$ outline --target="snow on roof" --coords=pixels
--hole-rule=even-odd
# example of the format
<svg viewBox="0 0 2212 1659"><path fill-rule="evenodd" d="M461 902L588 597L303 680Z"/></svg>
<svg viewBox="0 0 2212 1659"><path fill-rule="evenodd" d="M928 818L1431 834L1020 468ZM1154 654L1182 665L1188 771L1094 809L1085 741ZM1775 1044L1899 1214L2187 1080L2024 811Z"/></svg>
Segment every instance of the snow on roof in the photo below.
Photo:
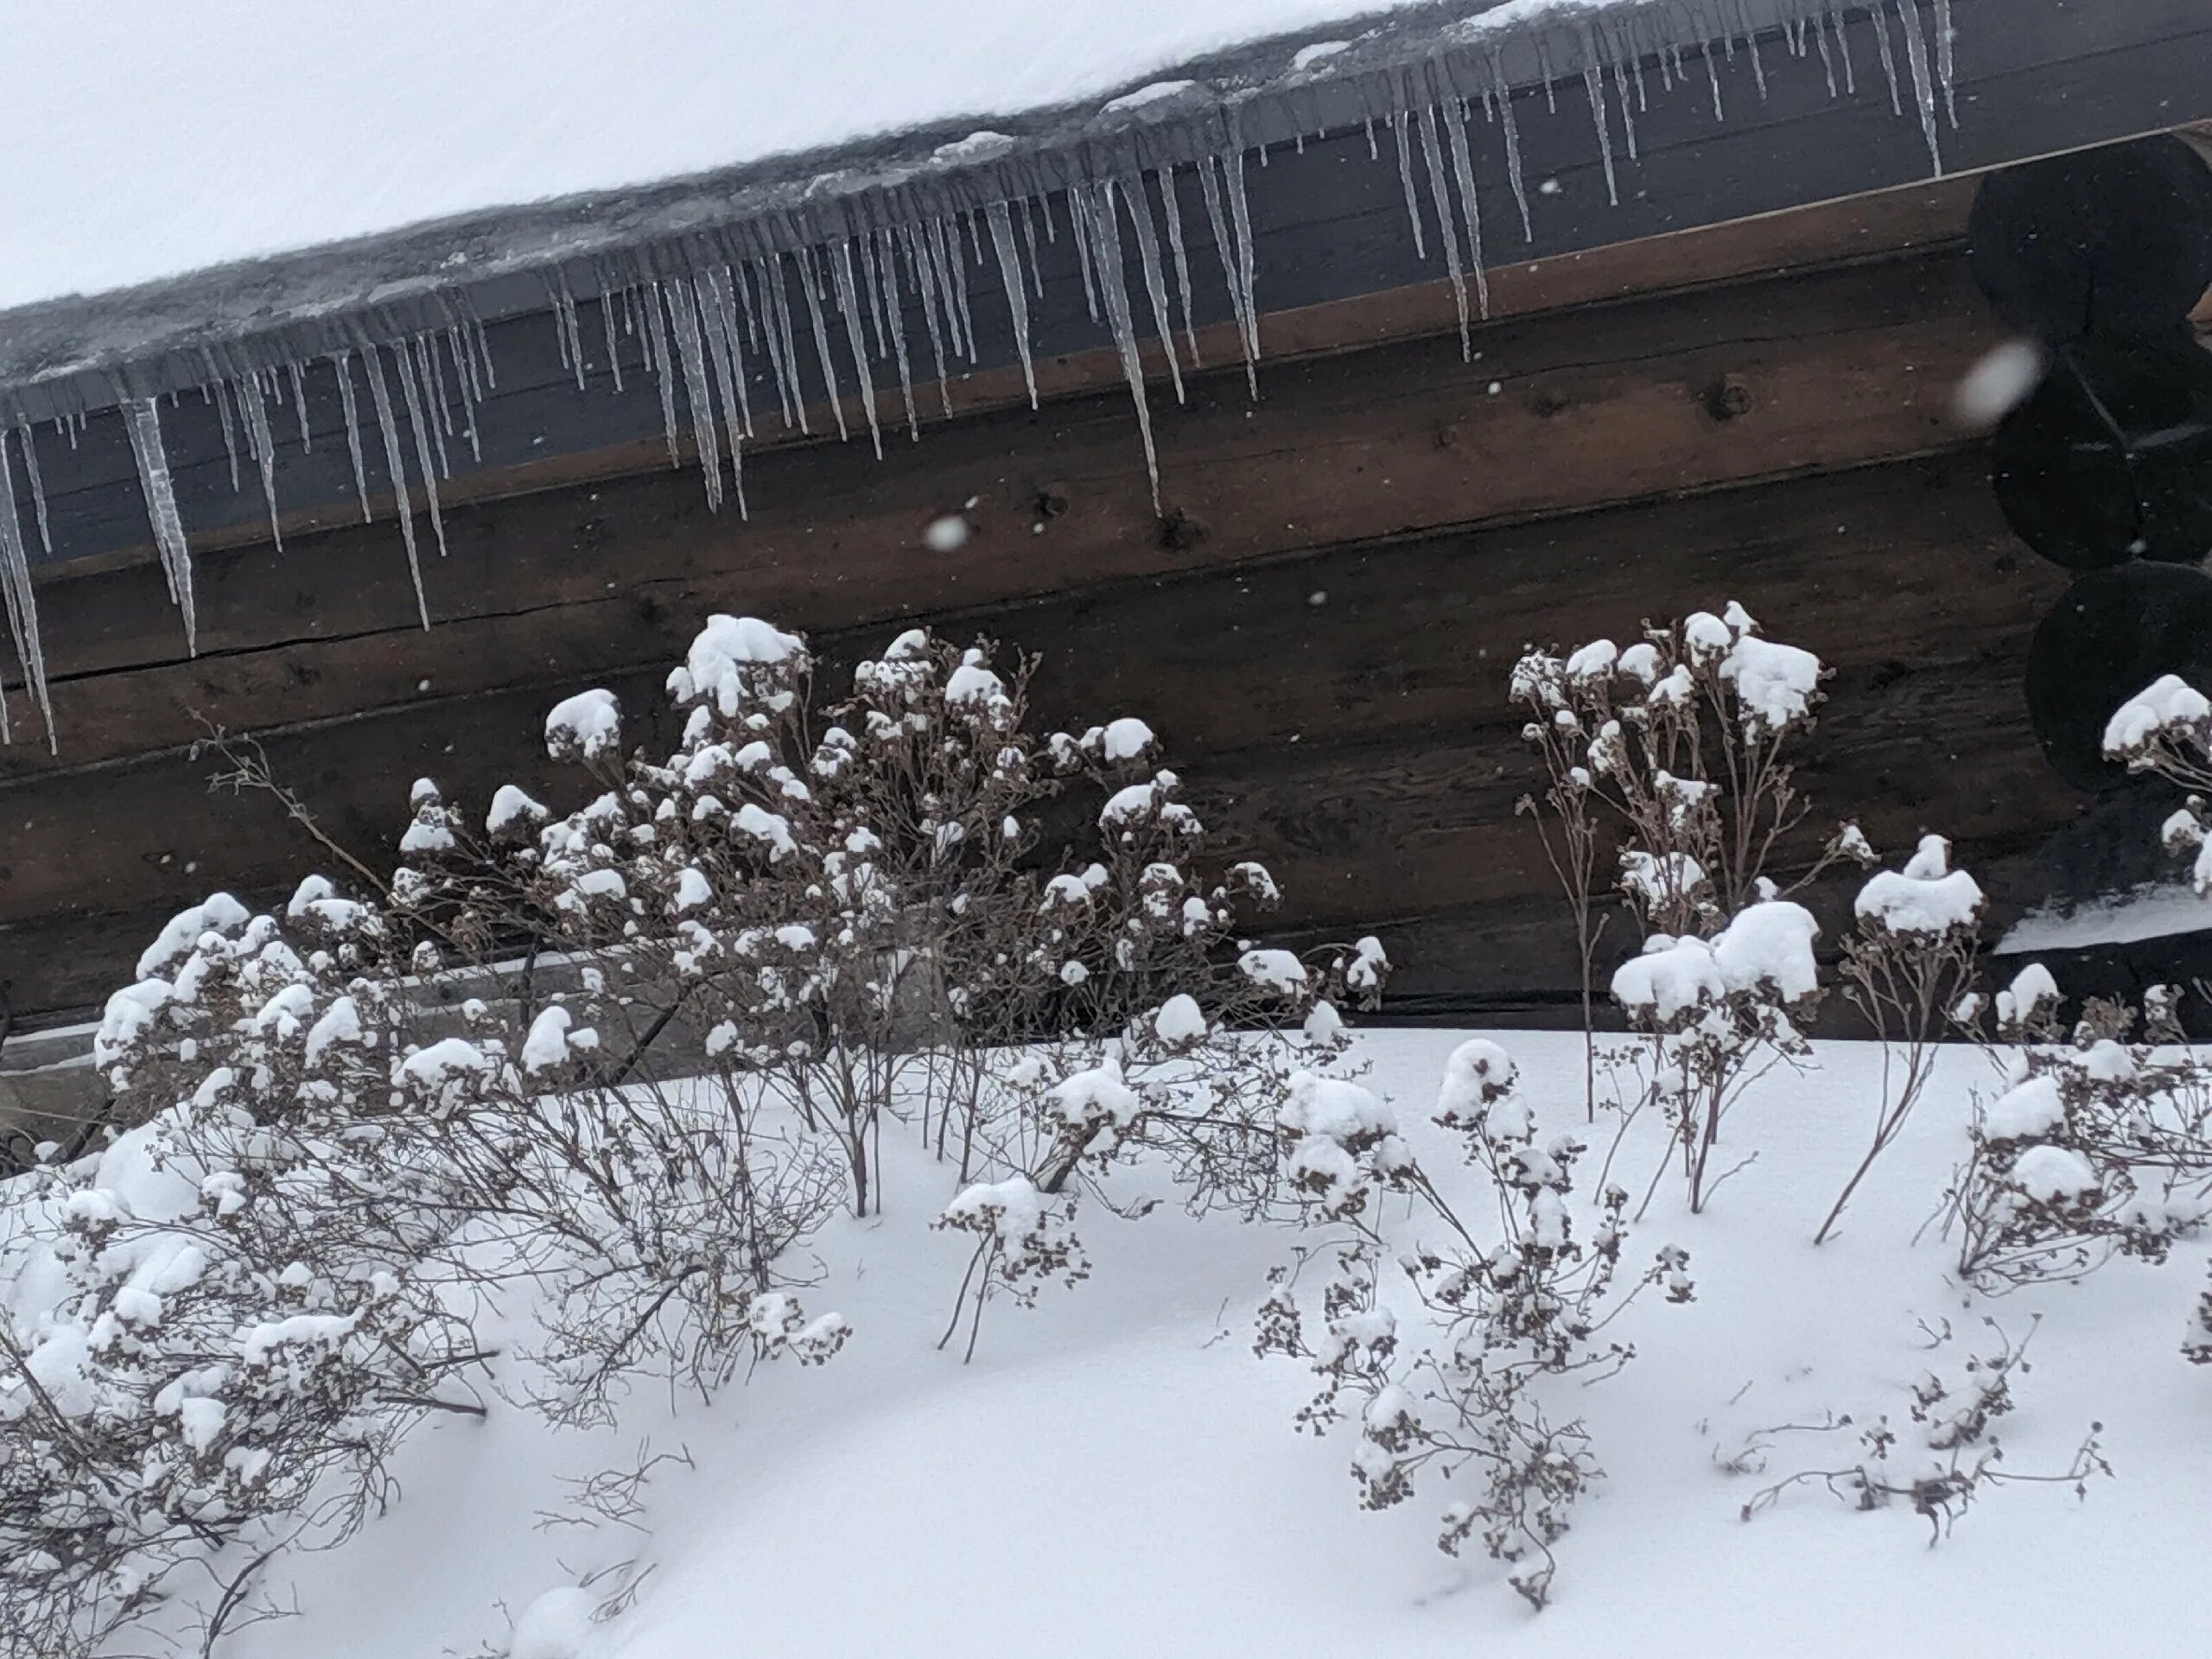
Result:
<svg viewBox="0 0 2212 1659"><path fill-rule="evenodd" d="M442 547L437 480L453 475L448 434L480 447L480 412L498 378L486 321L548 313L578 385L623 354L657 381L671 460L688 429L718 508L725 461L743 513L739 451L779 407L786 427L855 389L875 431L878 387L945 378L947 358L980 360L968 287L1001 289L1014 353L1030 364L1028 293L1045 294L1041 243L1072 245L1090 316L1119 350L1152 460L1139 335L1169 338L1172 295L1189 333L1193 276L1225 288L1248 363L1259 356L1259 275L1244 179L1255 150L1365 126L1375 162L1402 175L1413 245L1439 252L1467 316L1487 309L1476 175L1509 175L1521 233L1535 234L1516 123L1553 119L1592 127L1616 200L1647 99L1710 99L1715 121L1765 95L1759 46L1840 96L1885 97L1922 130L1937 173L1951 88L1950 1L1757 0L1450 0L1376 8L1370 0L969 0L953 13L934 0L351 0L344 9L257 0L48 5L9 22L12 118L40 149L1 172L0 317L0 599L33 701L48 713L29 565L32 539L56 557L38 452L74 447L90 412L118 410L188 650L196 639L191 552L162 429L181 393L219 415L234 486L259 484L275 533L288 426L341 425L364 516L388 487L412 566L418 504Z"/></svg>
<svg viewBox="0 0 2212 1659"><path fill-rule="evenodd" d="M350 0L337 7L280 0L110 0L87 6L49 3L17 9L7 23L10 124L30 143L0 177L0 308L104 291L496 207L632 187L962 120L976 123L1126 91L1175 66L1256 40L1385 12L1435 9L1381 0Z"/></svg>

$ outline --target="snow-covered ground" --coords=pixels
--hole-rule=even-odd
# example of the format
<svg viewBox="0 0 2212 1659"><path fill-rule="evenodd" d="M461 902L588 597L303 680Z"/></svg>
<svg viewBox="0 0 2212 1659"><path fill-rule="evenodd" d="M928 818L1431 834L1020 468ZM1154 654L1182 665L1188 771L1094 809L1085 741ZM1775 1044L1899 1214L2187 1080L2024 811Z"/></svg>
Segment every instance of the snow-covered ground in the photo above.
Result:
<svg viewBox="0 0 2212 1659"><path fill-rule="evenodd" d="M1635 1263L1670 1239L1690 1250L1695 1303L1637 1302L1623 1324L1640 1353L1623 1375L1579 1392L1608 1482L1575 1511L1549 1610L1533 1614L1479 1552L1456 1564L1433 1547L1446 1487L1379 1516L1357 1510L1345 1433L1317 1445L1291 1423L1314 1386L1300 1363L1253 1355L1253 1311L1296 1234L1162 1209L1138 1222L1084 1211L1092 1278L1026 1311L993 1303L972 1364L937 1349L969 1243L926 1225L957 1182L903 1136L886 1135L887 1214L832 1224L810 1305L844 1312L855 1334L823 1369L772 1364L709 1403L636 1395L606 1433L556 1438L518 1409L426 1424L401 1454L402 1501L339 1553L292 1561L271 1586L299 1614L239 1634L240 1659L402 1659L512 1652L522 1659L720 1659L756 1655L925 1659L1031 1649L1062 1656L1511 1656L1513 1659L1990 1652L2038 1657L2205 1652L2207 1613L2194 1592L2212 1540L2212 1375L2182 1360L2179 1333L2205 1280L2201 1244L2157 1268L2116 1261L2084 1282L1983 1300L1951 1282L1946 1244L1916 1234L1936 1206L1987 1067L1972 1049L1947 1052L1936 1086L1823 1248L1808 1242L1873 1128L1879 1056L1865 1046L1824 1045L1814 1071L1770 1077L1730 1123L1728 1152L1758 1154L1694 1217L1667 1185L1627 1247ZM1987 1314L2018 1340L2040 1313L2015 1412L1997 1428L2014 1474L2063 1468L2094 1420L2117 1478L1986 1492L1939 1547L1908 1508L1857 1514L1818 1489L1800 1489L1747 1524L1738 1511L1755 1490L1793 1469L1853 1461L1849 1434L1783 1436L1763 1478L1726 1473L1719 1462L1758 1428L1841 1414L1903 1421L1914 1379L1990 1350ZM1483 1182L1427 1120L1453 1033L1372 1033L1357 1048L1432 1168ZM690 1459L658 1466L636 1529L545 1523L574 1506L563 1481L636 1459L645 1447ZM1579 1035L1507 1037L1548 1128L1573 1128L1583 1116ZM632 1608L571 1647L563 1632L585 1598L539 1599L627 1560L652 1567ZM1615 1166L1640 1191L1657 1147L1639 1128ZM1586 1204L1611 1130L1601 1115L1575 1203ZM1926 1332L1949 1323L1957 1339L1930 1353Z"/></svg>
<svg viewBox="0 0 2212 1659"><path fill-rule="evenodd" d="M1319 29L1406 6L1407 0L347 0L341 6L285 1L15 0L0 9L0 47L10 71L10 114L25 163L0 168L0 308L145 282L222 263L315 246L452 214L651 181L965 118L978 121L1114 92L1198 56L1275 35ZM1586 4L1591 0L1507 0L1507 15Z"/></svg>

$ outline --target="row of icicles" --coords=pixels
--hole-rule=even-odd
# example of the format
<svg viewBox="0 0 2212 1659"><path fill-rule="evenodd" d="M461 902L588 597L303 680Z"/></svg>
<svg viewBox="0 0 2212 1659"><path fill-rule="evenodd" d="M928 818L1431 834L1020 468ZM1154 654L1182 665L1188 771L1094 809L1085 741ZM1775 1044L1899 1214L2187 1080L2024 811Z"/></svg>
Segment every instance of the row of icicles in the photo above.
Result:
<svg viewBox="0 0 2212 1659"><path fill-rule="evenodd" d="M893 368L908 430L918 438L920 417L906 301L910 293L923 320L939 407L950 416L950 366L979 361L968 272L995 263L1032 407L1038 402L1027 302L1044 293L1039 245L1060 235L1051 198L1033 196L676 276L600 287L598 328L615 390L625 386L624 341L657 381L671 465L682 465L677 383L681 382L709 506L719 511L728 489L746 515L741 446L756 439L755 387L788 431L813 431L802 378L802 318L817 381L841 438L850 435L832 330L840 335L876 454L883 450L874 364ZM441 556L446 550L438 481L452 478L449 439L482 457L477 412L498 382L486 331L476 317L454 308L448 326L330 354L363 521L372 520L359 391L368 392L423 625L429 626L409 478L419 490ZM1110 334L1133 397L1155 507L1159 475L1126 255L1133 242L1149 333L1160 342L1179 403L1185 369L1200 366L1183 209L1172 168L1070 187L1064 200L1090 317ZM1393 142L1417 257L1429 257L1419 175L1424 171L1435 240L1455 295L1463 355L1471 355L1469 281L1479 316L1490 308L1467 100L1452 99L1381 121ZM51 747L58 744L17 499L13 455L18 450L41 544L50 558L53 539L31 426L0 431L0 605ZM241 486L240 443L260 479L273 538L282 547L270 405L292 404L303 449L312 448L304 364L223 375L213 359L199 395L219 412L234 490ZM1192 165L1224 276L1250 389L1260 350L1254 242L1241 144ZM165 579L194 652L197 630L192 561L168 463L157 397L120 406ZM1913 0L1888 0L1903 30L1906 77L1901 78L1882 5L1870 6L1893 111L1906 79L1939 175L1938 94L1953 128L1950 0L1936 0L1932 52ZM1586 33L1584 82L1611 199L1618 200L1606 86L1609 73L1629 159L1637 158L1636 114L1648 108L1643 60ZM1793 57L1819 54L1832 96L1857 91L1840 1L1786 31ZM557 269L547 282L563 360L583 389L588 368L582 307ZM1503 136L1505 165L1525 238L1533 233L1511 98L1486 91L1478 102ZM1665 89L1690 83L1689 48L1675 48L1655 60ZM1700 50L1716 118L1724 118L1713 40ZM79 413L52 423L74 448L86 418ZM1743 40L1763 99L1765 70L1750 35ZM0 742L14 740L5 696L0 694ZM1370 159L1381 157L1376 121L1365 124ZM1548 62L1542 67L1548 109L1558 107ZM1722 35L1718 53L1733 62L1738 42Z"/></svg>

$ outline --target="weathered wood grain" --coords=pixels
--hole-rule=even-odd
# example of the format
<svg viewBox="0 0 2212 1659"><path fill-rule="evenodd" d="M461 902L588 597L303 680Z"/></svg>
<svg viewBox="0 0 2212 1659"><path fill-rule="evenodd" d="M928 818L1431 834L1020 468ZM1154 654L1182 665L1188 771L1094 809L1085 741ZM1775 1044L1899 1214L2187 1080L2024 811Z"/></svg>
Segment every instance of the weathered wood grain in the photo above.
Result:
<svg viewBox="0 0 2212 1659"><path fill-rule="evenodd" d="M444 695L670 659L701 613L735 607L813 628L970 608L1046 591L1266 559L1333 543L1520 518L1910 454L1958 440L1948 420L1948 386L1993 337L1953 253L1562 313L1488 329L1471 368L1450 342L1425 339L1278 367L1263 403L1251 406L1234 371L1195 380L1186 407L1158 411L1167 524L1154 512L1122 398L1109 394L976 418L878 463L855 450L817 447L770 455L752 468L753 522L708 513L695 476L663 473L454 510L447 518L450 556L424 571L437 627L425 635L390 526L367 526L200 557L201 655L181 660L167 593L148 566L96 571L41 588L60 745L0 747L0 779L48 775L188 741L197 711L235 728L322 717ZM931 518L970 501L974 535L956 556L929 554L919 540Z"/></svg>

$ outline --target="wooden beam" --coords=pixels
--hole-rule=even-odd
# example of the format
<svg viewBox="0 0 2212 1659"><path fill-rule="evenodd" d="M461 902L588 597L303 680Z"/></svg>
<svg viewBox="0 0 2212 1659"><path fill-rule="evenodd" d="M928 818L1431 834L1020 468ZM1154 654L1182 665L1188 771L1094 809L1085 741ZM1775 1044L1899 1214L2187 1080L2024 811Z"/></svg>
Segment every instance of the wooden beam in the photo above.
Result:
<svg viewBox="0 0 2212 1659"><path fill-rule="evenodd" d="M189 742L202 716L236 729L289 724L672 660L702 614L734 607L813 629L1011 602L1041 592L1267 560L1341 542L1586 511L1596 505L1913 454L1953 442L1949 388L1996 337L1953 251L1654 297L1493 325L1466 365L1452 341L1422 338L1278 366L1255 407L1235 370L1195 378L1185 406L1158 411L1165 524L1136 466L1127 401L1110 393L968 421L879 462L849 447L810 446L764 457L751 468L752 522L709 513L692 476L664 473L452 511L447 557L424 571L437 628L422 632L406 569L386 527L365 526L200 558L200 656L182 659L163 582L150 566L100 570L41 587L60 746L0 747L0 781L49 777ZM930 520L970 501L971 540L952 556L920 545Z"/></svg>
<svg viewBox="0 0 2212 1659"><path fill-rule="evenodd" d="M1838 664L1837 694L1806 775L1826 809L1860 814L1885 845L1931 827L1970 840L2041 836L2072 812L2063 791L2019 787L2041 767L2019 711L2018 661L2035 618L2059 589L2058 575L2018 551L1994 512L1978 455L1955 451L1922 460L1484 531L1389 537L1249 564L1137 577L935 614L950 632L987 628L1008 644L1046 652L1039 715L1049 721L1135 711L1160 728L1206 813L1234 849L1265 857L1287 883L1291 928L1524 904L1548 892L1550 877L1511 804L1531 783L1503 677L1525 642L1630 633L1639 620L1735 600ZM315 851L266 798L208 799L201 781L213 766L174 753L86 767L0 789L0 822L17 857L0 861L0 973L22 1006L55 1009L89 1002L128 966L151 922L219 884L273 899L315 861ZM538 758L537 728L551 690L605 678L646 726L665 660L607 677L568 662L542 684L423 698L337 721L286 723L269 737L272 763L349 846L389 849L404 818L407 780L428 772L469 802L510 778L558 802L576 788ZM824 632L816 643L834 663L882 644L881 626Z"/></svg>

